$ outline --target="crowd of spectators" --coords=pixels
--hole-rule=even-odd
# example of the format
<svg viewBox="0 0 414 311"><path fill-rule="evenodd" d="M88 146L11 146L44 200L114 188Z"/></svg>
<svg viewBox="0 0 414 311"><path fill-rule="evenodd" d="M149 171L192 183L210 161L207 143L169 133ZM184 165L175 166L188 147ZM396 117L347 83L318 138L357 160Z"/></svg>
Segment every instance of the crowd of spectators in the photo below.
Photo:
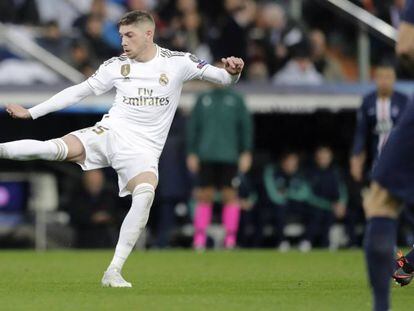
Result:
<svg viewBox="0 0 414 311"><path fill-rule="evenodd" d="M289 15L289 1L249 0L202 1L192 0L88 0L83 1L63 0L58 1L44 0L3 0L0 5L0 22L28 25L34 38L41 46L73 66L86 76L90 75L100 63L113 56L122 53L117 28L117 21L127 10L146 10L154 15L157 27L156 40L161 46L174 50L188 51L207 61L212 63L224 56L237 55L246 60L246 70L243 78L250 81L269 81L277 85L295 84L318 85L327 82L342 82L356 79L356 47L357 29L354 24L335 15L319 2L302 0L302 20L296 20ZM356 0L352 1L397 28L400 21L405 0ZM386 58L393 58L393 47L372 36L371 60L374 65ZM12 56L0 47L0 61Z"/></svg>
<svg viewBox="0 0 414 311"><path fill-rule="evenodd" d="M243 78L250 81L270 81L277 85L295 84L317 85L327 82L339 82L356 80L357 63L356 46L358 29L354 24L334 14L319 2L302 0L302 20L296 20L289 15L289 1L249 0L202 1L192 0L88 0L83 1L63 0L58 1L42 0L4 0L0 5L0 22L29 26L33 36L41 46L70 64L88 77L100 63L113 56L122 53L117 28L117 21L127 10L146 10L153 14L157 23L156 41L164 47L174 50L188 51L207 61L212 63L224 56L237 55L246 60L247 67ZM400 21L405 0L354 0L353 2L397 28ZM371 36L371 60L373 65L387 58L393 58L393 47ZM0 61L12 56L0 47Z"/></svg>
<svg viewBox="0 0 414 311"><path fill-rule="evenodd" d="M326 31L314 28L301 21L296 21L288 15L287 1L267 1L237 0L215 1L175 0L156 1L150 0L88 0L82 1L62 0L58 1L42 0L5 0L0 3L0 23L28 25L32 35L39 45L70 64L86 76L90 75L100 63L111 57L122 53L117 27L117 22L124 12L131 10L148 10L154 15L157 27L156 40L161 46L174 50L188 51L207 61L212 63L224 56L237 55L246 60L246 70L243 78L252 81L271 81L275 84L305 84L316 85L325 82L339 82L349 78L344 75L341 63L329 47ZM0 61L14 56L0 47Z"/></svg>

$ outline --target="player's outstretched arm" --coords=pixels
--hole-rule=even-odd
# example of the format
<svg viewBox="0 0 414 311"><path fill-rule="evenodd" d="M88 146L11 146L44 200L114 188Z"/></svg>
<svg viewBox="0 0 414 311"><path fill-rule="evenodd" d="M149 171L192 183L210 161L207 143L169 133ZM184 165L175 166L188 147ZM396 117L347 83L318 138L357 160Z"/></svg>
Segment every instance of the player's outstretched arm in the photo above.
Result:
<svg viewBox="0 0 414 311"><path fill-rule="evenodd" d="M226 85L236 83L239 79L242 71L244 67L244 61L240 58L235 57L231 56L232 57L222 58L222 62L224 65L224 69L219 67L211 66L207 67L203 74L203 79L215 83L222 84Z"/></svg>
<svg viewBox="0 0 414 311"><path fill-rule="evenodd" d="M6 110L11 117L21 119L36 119L49 113L61 110L78 102L88 96L93 94L92 90L87 81L78 84L70 87L63 90L44 102L29 109L27 109L17 104L13 104L7 105Z"/></svg>

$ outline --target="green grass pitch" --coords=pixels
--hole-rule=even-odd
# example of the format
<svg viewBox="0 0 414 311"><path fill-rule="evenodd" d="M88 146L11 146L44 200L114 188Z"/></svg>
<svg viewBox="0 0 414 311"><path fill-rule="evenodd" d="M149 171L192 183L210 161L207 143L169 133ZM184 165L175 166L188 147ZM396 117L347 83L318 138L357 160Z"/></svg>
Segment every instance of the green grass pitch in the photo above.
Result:
<svg viewBox="0 0 414 311"><path fill-rule="evenodd" d="M61 310L180 310L308 310L370 310L370 299L365 276L362 253L358 251L343 251L334 253L319 251L303 254L296 252L282 254L276 251L256 251L212 251L200 254L189 251L161 251L133 252L124 268L124 277L133 283L133 289L123 289L101 288L100 283L101 276L112 255L112 251L52 251L44 253L37 253L29 251L0 251L0 310L40 310L44 311ZM414 285L403 288L393 287L393 310L411 310L414 306Z"/></svg>

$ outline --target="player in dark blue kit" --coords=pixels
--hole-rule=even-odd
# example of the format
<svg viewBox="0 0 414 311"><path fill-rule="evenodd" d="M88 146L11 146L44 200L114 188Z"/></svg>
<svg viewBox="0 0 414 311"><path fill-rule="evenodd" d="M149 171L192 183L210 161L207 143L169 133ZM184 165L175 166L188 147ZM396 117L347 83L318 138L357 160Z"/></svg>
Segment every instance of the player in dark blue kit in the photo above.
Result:
<svg viewBox="0 0 414 311"><path fill-rule="evenodd" d="M395 81L395 74L394 67L389 64L383 64L378 66L375 72L375 79L377 87L376 91L371 92L364 97L362 104L358 111L357 118L357 122L351 160L350 162L351 174L355 181L359 182L363 181L365 161L368 153L370 158L375 162L381 150L388 138L393 127L398 121L402 115L409 101L407 96L393 89ZM404 256L399 252L397 263L397 268L392 277L402 286L408 285L412 280L414 276L414 267L410 264L414 262L414 250Z"/></svg>
<svg viewBox="0 0 414 311"><path fill-rule="evenodd" d="M402 23L401 23L399 31L399 37L396 49L405 71L413 73L414 71L414 1L408 0L406 4L406 8ZM412 280L414 276L414 248L404 256L400 251L397 258L398 269L394 272L393 277L397 283L398 283L402 286L408 285Z"/></svg>
<svg viewBox="0 0 414 311"><path fill-rule="evenodd" d="M390 135L391 130L401 117L410 99L404 94L394 90L394 85L396 77L394 67L388 63L384 63L376 68L375 73L376 90L371 92L365 96L357 114L357 123L350 164L351 170L351 174L355 181L360 182L363 180L364 170L364 166L367 156L375 161L382 148Z"/></svg>
<svg viewBox="0 0 414 311"><path fill-rule="evenodd" d="M397 219L403 202L411 205L414 204L414 105L409 105L401 119L391 133L387 142L382 150L379 158L373 170L372 179L369 192L364 196L364 208L368 220L364 244L369 280L373 291L375 311L385 311L390 309L390 278L395 270L394 253L397 230ZM400 32L397 45L397 53L405 66L414 65L414 0L407 0L406 7L403 18L404 22L400 25Z"/></svg>

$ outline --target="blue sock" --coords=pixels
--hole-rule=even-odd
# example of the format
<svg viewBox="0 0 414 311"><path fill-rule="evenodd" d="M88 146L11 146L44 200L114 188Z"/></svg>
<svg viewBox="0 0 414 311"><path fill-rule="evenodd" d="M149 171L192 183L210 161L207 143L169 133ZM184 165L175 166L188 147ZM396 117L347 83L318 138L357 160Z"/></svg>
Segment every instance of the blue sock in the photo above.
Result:
<svg viewBox="0 0 414 311"><path fill-rule="evenodd" d="M367 224L365 235L364 244L365 253L370 284L374 295L374 311L386 311L390 309L390 280L395 267L394 260L394 254L396 239L397 223L394 219L382 217L376 217L370 219Z"/></svg>

